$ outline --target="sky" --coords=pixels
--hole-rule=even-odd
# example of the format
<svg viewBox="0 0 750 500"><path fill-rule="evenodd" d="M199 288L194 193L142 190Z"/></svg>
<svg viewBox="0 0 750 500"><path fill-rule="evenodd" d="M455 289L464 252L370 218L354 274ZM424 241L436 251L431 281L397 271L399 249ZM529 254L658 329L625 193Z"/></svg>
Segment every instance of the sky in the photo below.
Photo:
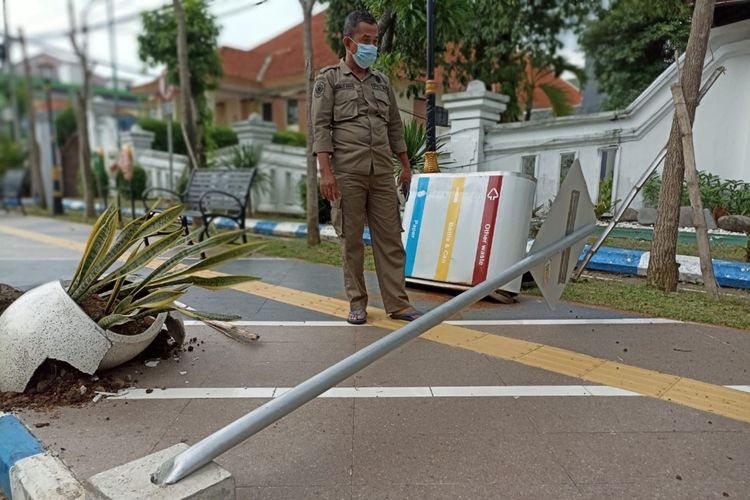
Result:
<svg viewBox="0 0 750 500"><path fill-rule="evenodd" d="M299 0L210 0L210 9L218 18L221 29L219 44L244 49L251 48L303 21ZM9 31L13 36L22 28L28 41L30 56L45 51L64 60L75 61L75 56L65 31L69 29L68 0L5 0L7 4ZM116 25L116 35L118 74L122 78L132 79L136 83L147 81L160 72L157 68L146 68L137 55L137 36L141 28L138 12L170 4L172 0L112 0L116 17L127 20ZM94 72L105 77L111 74L111 62L107 28L92 29L106 21L106 3L111 0L73 0L79 26L84 12L88 9L88 23L92 28L89 38L89 52L91 59L98 62ZM563 35L565 46L563 52L574 63L583 65L583 58L572 35ZM13 51L14 60L21 59L20 51ZM315 7L316 13L324 9L324 4Z"/></svg>

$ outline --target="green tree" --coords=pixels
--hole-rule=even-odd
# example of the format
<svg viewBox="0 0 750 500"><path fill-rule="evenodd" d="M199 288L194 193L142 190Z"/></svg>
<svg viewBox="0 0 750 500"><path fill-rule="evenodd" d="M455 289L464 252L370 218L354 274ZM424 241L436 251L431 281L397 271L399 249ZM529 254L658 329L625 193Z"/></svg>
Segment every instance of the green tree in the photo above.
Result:
<svg viewBox="0 0 750 500"><path fill-rule="evenodd" d="M577 29L581 22L598 4L598 0L542 0L533 2L521 0L472 0L471 5L471 14L460 44L460 56L457 61L458 78L463 84L472 79L480 79L488 85L499 84L501 91L510 98L502 121L511 122L530 117L534 89L539 88L546 93L553 105L553 112L558 115L568 114L570 110L565 94L555 85L543 85L541 76L549 74L558 77L563 71L573 71L581 82L584 77L582 71L571 64L559 53L563 46L560 36L564 31Z"/></svg>
<svg viewBox="0 0 750 500"><path fill-rule="evenodd" d="M342 39L343 24L349 12L362 9L370 11L378 20L380 34L379 43L379 56L375 66L385 72L392 78L396 76L411 83L406 90L407 95L421 95L423 90L422 85L416 82L426 76L426 16L424 2L414 2L410 0L332 0L328 3L326 32L329 45L342 57L345 55ZM445 54L453 46L452 42L461 39L463 28L468 21L470 14L466 0L442 0L435 3L435 54ZM436 63L444 68L446 74L450 73L453 63L441 57L436 57Z"/></svg>
<svg viewBox="0 0 750 500"><path fill-rule="evenodd" d="M542 83L547 75L559 76L563 71L573 71L581 81L585 74L558 54L562 46L560 33L581 25L581 20L598 5L599 0L447 0L435 2L436 64L444 70L443 85L448 86L450 77L463 84L478 78L490 86L496 83L511 99L502 120L515 121L530 117L531 96L537 87L547 94L557 115L569 114L571 110L566 94L558 87ZM417 82L425 76L426 17L424 3L406 0L331 0L328 7L327 36L332 48L342 54L341 32L347 12L359 8L366 8L378 18L380 31L379 47L381 55L376 64L390 75L411 82L407 90L408 95L420 94L422 89Z"/></svg>
<svg viewBox="0 0 750 500"><path fill-rule="evenodd" d="M0 134L0 177L2 177L5 171L9 169L19 168L23 167L26 157L26 153L22 147L7 134Z"/></svg>
<svg viewBox="0 0 750 500"><path fill-rule="evenodd" d="M77 131L77 120L75 112L72 107L69 107L56 115L55 120L56 141L59 148L63 147L71 137L75 135Z"/></svg>
<svg viewBox="0 0 750 500"><path fill-rule="evenodd" d="M588 23L579 40L588 58L594 62L594 70L600 89L608 95L603 104L604 109L624 109L674 61L675 49L684 54L691 27L692 6L682 0L615 0L608 10L601 10L597 20Z"/></svg>
<svg viewBox="0 0 750 500"><path fill-rule="evenodd" d="M206 92L216 88L222 75L222 66L217 47L217 42L220 30L215 17L209 12L206 0L183 0L186 19L190 81L190 88L194 97L199 120L204 127L210 124L212 116L206 97ZM175 85L179 85L179 72L177 54L177 25L173 10L169 6L142 13L143 30L138 37L138 52L141 60L150 66L167 65L168 80Z"/></svg>

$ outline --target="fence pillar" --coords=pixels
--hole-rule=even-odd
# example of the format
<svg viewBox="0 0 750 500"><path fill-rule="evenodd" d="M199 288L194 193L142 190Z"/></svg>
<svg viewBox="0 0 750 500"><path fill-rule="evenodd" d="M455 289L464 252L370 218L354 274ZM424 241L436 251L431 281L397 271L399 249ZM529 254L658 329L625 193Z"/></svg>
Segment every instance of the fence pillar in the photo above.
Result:
<svg viewBox="0 0 750 500"><path fill-rule="evenodd" d="M507 96L486 90L484 82L478 80L470 81L465 92L445 94L442 99L444 108L448 111L451 128L450 135L452 153L451 158L456 167L451 172L472 172L484 170L484 152L485 132L488 127L499 122L501 113L506 110L506 103L510 100Z"/></svg>
<svg viewBox="0 0 750 500"><path fill-rule="evenodd" d="M146 150L151 150L153 142L155 138L155 133L144 130L138 125L134 124L129 131L123 133L121 140L122 144L130 144L133 150L134 159L137 163L137 158L143 154Z"/></svg>
<svg viewBox="0 0 750 500"><path fill-rule="evenodd" d="M240 144L245 145L257 145L270 144L274 134L277 130L277 125L273 122L269 122L263 121L262 117L257 113L252 113L246 121L238 122L231 126L237 134Z"/></svg>

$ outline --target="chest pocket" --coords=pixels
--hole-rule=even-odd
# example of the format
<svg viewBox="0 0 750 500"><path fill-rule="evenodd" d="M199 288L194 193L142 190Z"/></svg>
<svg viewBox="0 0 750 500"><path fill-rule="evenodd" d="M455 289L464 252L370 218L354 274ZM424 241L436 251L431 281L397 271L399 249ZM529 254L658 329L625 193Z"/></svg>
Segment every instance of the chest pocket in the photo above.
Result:
<svg viewBox="0 0 750 500"><path fill-rule="evenodd" d="M358 94L356 89L340 89L335 92L333 115L334 122L339 122L349 120L357 117L358 113Z"/></svg>
<svg viewBox="0 0 750 500"><path fill-rule="evenodd" d="M386 119L388 118L390 104L390 98L387 92L379 89L373 89L374 95L377 102L378 112L382 117Z"/></svg>

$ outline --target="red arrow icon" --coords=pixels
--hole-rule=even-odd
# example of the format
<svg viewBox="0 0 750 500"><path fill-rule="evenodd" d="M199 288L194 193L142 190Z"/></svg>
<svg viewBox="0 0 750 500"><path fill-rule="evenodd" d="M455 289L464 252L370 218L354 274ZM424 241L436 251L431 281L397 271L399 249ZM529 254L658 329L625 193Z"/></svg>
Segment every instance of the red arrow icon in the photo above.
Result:
<svg viewBox="0 0 750 500"><path fill-rule="evenodd" d="M493 187L487 195L488 199L493 200L493 201L499 198L499 194L498 191L494 188Z"/></svg>

